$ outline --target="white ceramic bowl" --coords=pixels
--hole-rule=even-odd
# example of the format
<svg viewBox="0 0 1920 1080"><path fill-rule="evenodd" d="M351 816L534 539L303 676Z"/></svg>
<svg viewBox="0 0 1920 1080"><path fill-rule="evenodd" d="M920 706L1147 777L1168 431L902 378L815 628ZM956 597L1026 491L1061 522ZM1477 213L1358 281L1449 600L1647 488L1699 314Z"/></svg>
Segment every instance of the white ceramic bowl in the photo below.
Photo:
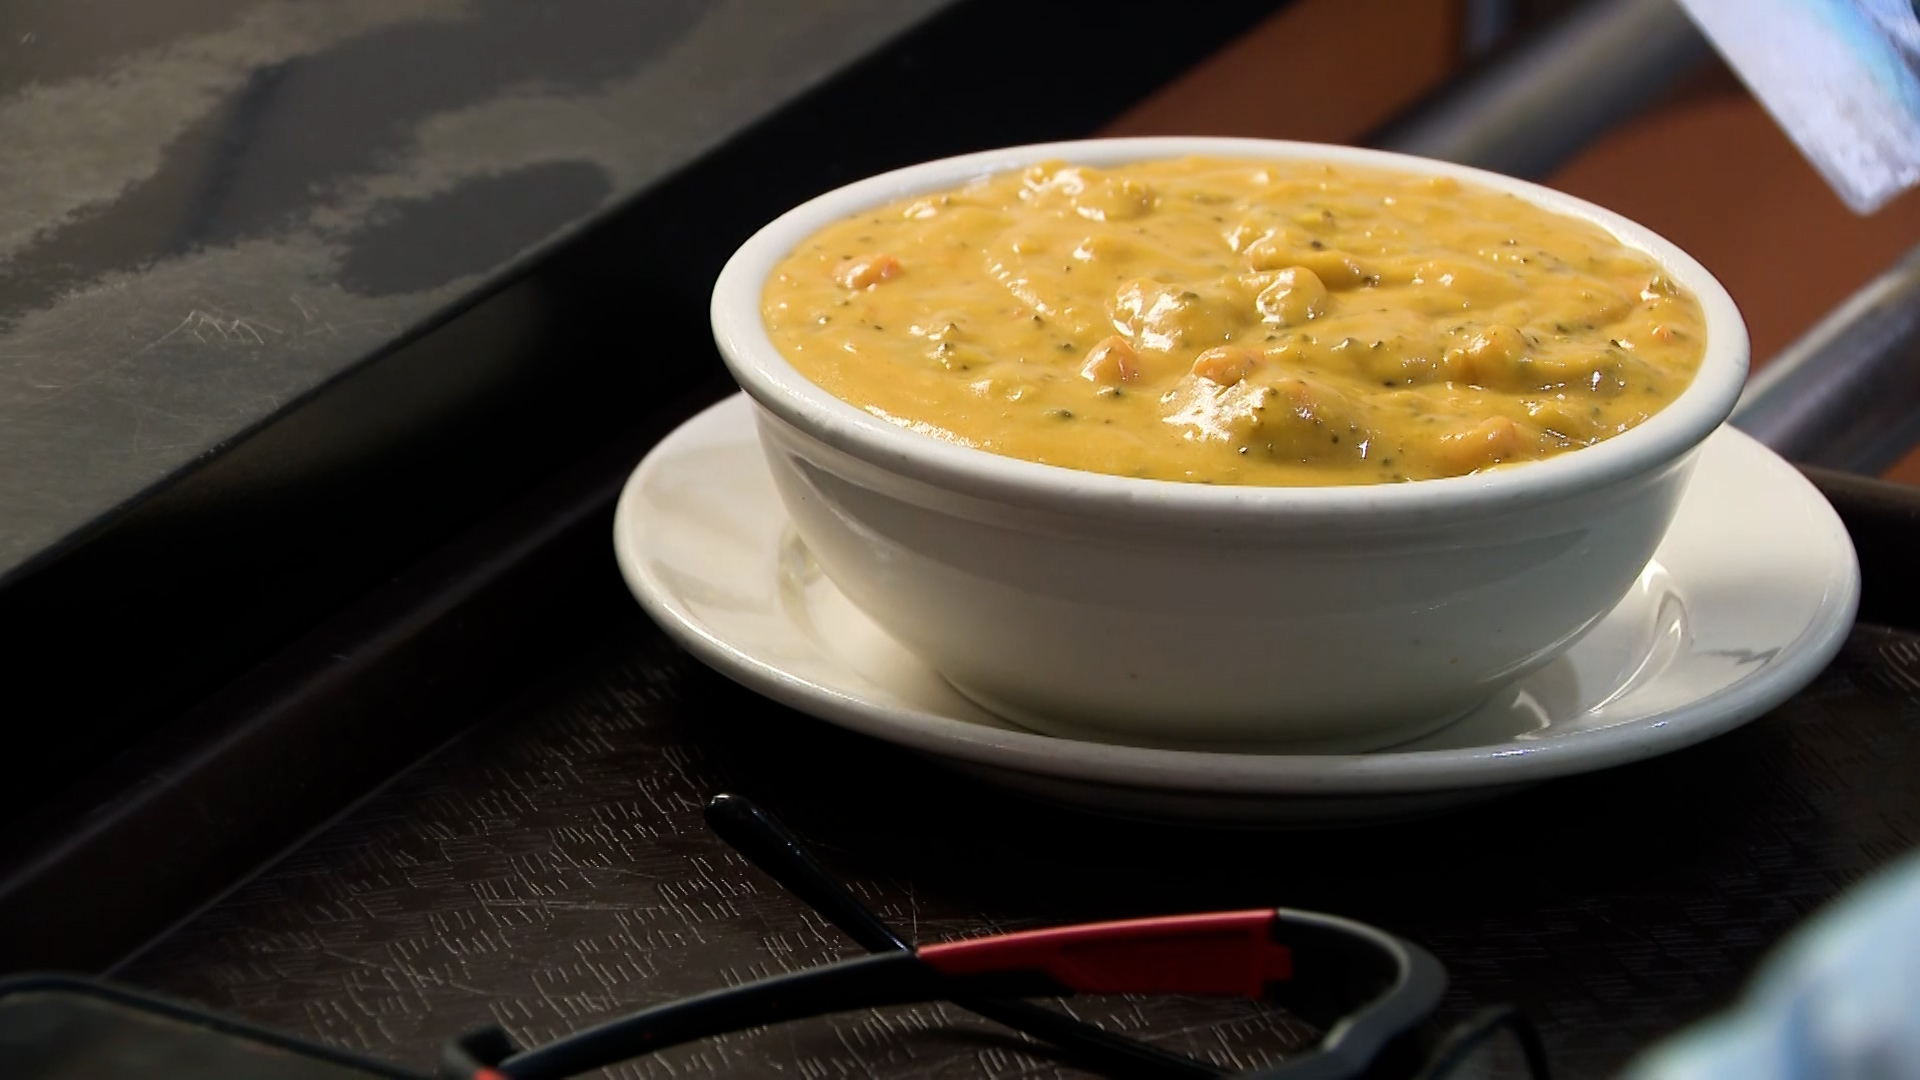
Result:
<svg viewBox="0 0 1920 1080"><path fill-rule="evenodd" d="M1437 727L1564 650L1618 601L1650 559L1690 478L1697 446L1729 415L1746 378L1749 344L1743 321L1724 288L1691 257L1644 228L1589 203L1508 177L1402 155L1324 145L1208 138L1156 138L1031 145L936 161L863 180L804 203L765 227L742 246L719 275L711 307L716 340L731 372L755 402L760 440L794 526L824 571L856 605L970 697L1013 721L1054 734L1153 745L1349 750L1387 746ZM1709 339L1700 372L1682 396L1642 425L1590 448L1487 474L1395 484L1309 488L1198 485L1094 474L971 450L899 427L834 397L794 371L768 338L760 313L763 286L775 264L818 228L876 205L1053 158L1094 166L1188 154L1313 161L1451 176L1598 224L1657 261L1703 305Z"/></svg>

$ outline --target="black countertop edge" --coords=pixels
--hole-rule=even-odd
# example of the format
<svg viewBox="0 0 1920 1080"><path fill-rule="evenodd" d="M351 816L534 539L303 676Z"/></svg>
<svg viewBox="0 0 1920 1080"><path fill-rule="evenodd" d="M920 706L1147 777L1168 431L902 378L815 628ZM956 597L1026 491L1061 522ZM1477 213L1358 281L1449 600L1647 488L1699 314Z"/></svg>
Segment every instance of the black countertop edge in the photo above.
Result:
<svg viewBox="0 0 1920 1080"><path fill-rule="evenodd" d="M1037 7L998 0L968 0L937 15L505 279L493 282L149 494L127 512L0 591L0 636L16 642L13 727L31 733L41 767L0 800L0 818L14 816L107 756L187 708L485 513L719 370L704 317L710 283L737 243L784 208L844 181L913 161L1003 144L1082 136L1278 7L1273 1L1207 4L1156 30L1154 50L1123 50L1138 28L1106 5L1078 1ZM1076 39L1084 56L1128 51L1128 64L1065 64L1052 42ZM976 59L991 52L1021 79L978 78Z"/></svg>

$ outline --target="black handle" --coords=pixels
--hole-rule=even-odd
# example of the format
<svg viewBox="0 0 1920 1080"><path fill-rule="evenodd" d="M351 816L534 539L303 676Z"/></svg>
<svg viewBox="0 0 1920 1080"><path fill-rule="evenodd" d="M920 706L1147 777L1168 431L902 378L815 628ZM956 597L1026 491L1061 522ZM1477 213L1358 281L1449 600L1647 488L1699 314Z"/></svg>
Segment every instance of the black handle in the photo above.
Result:
<svg viewBox="0 0 1920 1080"><path fill-rule="evenodd" d="M706 822L725 842L871 952L908 951L912 948L839 881L826 871L776 819L746 797L724 793L712 796L705 809ZM1225 1073L1201 1061L1115 1034L1031 1002L996 999L968 999L954 1002L971 1012L1053 1045L1081 1065L1109 1076L1211 1080Z"/></svg>
<svg viewBox="0 0 1920 1080"><path fill-rule="evenodd" d="M713 796L705 807L705 820L711 829L737 851L870 952L908 951L912 947L874 914L854 894L816 862L808 851L780 824L755 803L741 796L725 793Z"/></svg>

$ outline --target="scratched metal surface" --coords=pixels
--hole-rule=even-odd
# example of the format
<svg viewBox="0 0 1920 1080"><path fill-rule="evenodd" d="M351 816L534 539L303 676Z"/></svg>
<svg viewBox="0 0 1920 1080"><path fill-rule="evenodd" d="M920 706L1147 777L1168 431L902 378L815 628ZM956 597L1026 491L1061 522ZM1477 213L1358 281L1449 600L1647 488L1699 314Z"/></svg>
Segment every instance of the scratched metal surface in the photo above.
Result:
<svg viewBox="0 0 1920 1080"><path fill-rule="evenodd" d="M1549 785L1497 804L1424 823L1316 833L1202 832L1106 821L1018 801L756 699L698 667L638 617L599 651L481 725L121 968L117 977L310 1036L424 1065L443 1036L479 1020L500 1020L522 1041L543 1039L620 1010L848 953L850 946L703 830L697 808L708 793L729 788L758 796L817 845L829 864L917 941L1057 921L1276 903L1346 913L1426 942L1451 968L1450 1015L1493 1000L1518 1000L1536 1011L1562 1077L1606 1076L1644 1043L1726 1000L1768 945L1825 901L1914 843L1920 820L1920 636L1861 627L1832 668L1789 704L1738 732L1653 762ZM1053 1075L1060 1070L987 1025L941 1007L852 1015L709 1042L614 1070L620 1076ZM1308 1033L1287 1018L1241 1006L1119 1001L1088 1005L1088 1014L1228 1064L1250 1065L1298 1044Z"/></svg>
<svg viewBox="0 0 1920 1080"><path fill-rule="evenodd" d="M0 577L336 374L476 286L553 243L593 213L658 179L935 8L941 0L814 0L800 5L742 0L339 0L200 0L130 4L114 0L0 1L0 419Z"/></svg>

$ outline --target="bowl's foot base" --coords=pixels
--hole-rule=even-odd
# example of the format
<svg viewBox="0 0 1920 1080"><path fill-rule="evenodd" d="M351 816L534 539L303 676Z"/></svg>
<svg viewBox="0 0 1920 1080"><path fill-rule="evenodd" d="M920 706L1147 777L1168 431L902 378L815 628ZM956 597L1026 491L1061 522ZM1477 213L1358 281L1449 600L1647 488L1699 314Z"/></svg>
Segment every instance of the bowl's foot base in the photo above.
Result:
<svg viewBox="0 0 1920 1080"><path fill-rule="evenodd" d="M1364 753L1384 750L1420 739L1453 723L1480 708L1483 699L1435 716L1372 730L1359 737L1285 736L1266 738L1242 738L1238 737L1178 739L1152 736L1130 730L1110 728L1036 713L947 678L949 685L978 706L1011 723L1040 734L1082 742L1172 750L1275 755Z"/></svg>

